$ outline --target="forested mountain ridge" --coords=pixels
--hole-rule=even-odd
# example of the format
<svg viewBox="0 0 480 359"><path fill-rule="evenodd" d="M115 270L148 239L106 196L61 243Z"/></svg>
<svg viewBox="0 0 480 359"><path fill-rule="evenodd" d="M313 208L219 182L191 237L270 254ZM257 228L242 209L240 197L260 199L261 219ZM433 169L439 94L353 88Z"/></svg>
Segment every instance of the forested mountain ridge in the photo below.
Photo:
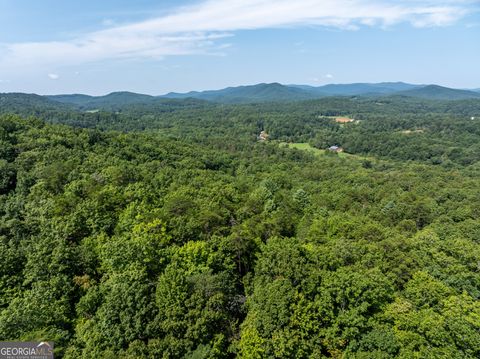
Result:
<svg viewBox="0 0 480 359"><path fill-rule="evenodd" d="M59 123L104 130L133 131L152 130L174 138L205 142L214 139L225 138L232 146L239 143L238 138L255 139L262 129L267 130L271 140L287 142L307 142L315 147L323 149L335 144L340 145L349 153L402 161L411 160L446 166L453 164L465 165L476 161L480 154L479 135L480 101L476 99L448 101L417 99L404 96L380 97L329 97L321 99L287 103L235 104L217 104L195 99L160 99L154 102L133 104L127 104L113 110L86 111L62 104L52 108L52 102L32 107L28 103L23 107L17 103L12 107L5 102L0 111L12 112L25 116L34 115L52 123ZM334 122L335 116L351 116L356 122L345 125Z"/></svg>
<svg viewBox="0 0 480 359"><path fill-rule="evenodd" d="M209 91L181 93L170 93L160 97L171 98L196 98L214 102L227 103L245 103L268 102L295 101L318 98L318 94L304 89L283 85L276 83L266 84L266 83L249 86L230 87L225 89Z"/></svg>
<svg viewBox="0 0 480 359"><path fill-rule="evenodd" d="M151 102L155 100L155 96L134 93L132 92L124 91L122 92L113 92L104 96L91 96L78 94L70 95L57 95L47 96L49 99L60 102L76 105L85 109L103 109L134 104Z"/></svg>
<svg viewBox="0 0 480 359"><path fill-rule="evenodd" d="M299 85L291 85L289 86L301 88L325 96L344 96L367 95L378 94L376 95L387 94L391 94L400 91L410 90L416 88L420 88L424 85L416 85L400 82L385 82L376 84L368 83L338 84L332 84L320 86L319 87Z"/></svg>
<svg viewBox="0 0 480 359"><path fill-rule="evenodd" d="M398 95L421 99L446 100L461 100L479 98L478 90L466 90L452 89L435 85L416 85L400 82L386 82L374 84L365 83L343 84L331 84L317 87L302 85L284 85L277 83L265 83L247 86L231 87L219 90L199 91L193 91L185 93L170 93L160 96L153 96L125 91L115 92L102 96L93 96L80 94L62 95L49 95L44 97L50 100L76 107L82 110L108 110L112 111L119 110L131 105L149 105L160 104L168 99L193 99L225 104L240 104L274 102L287 102L311 100L329 97L350 97L354 96L369 97L385 97ZM8 95L11 101L14 97L31 96L27 94L13 94L3 94L4 97ZM38 97L36 100L30 99L30 101L39 101Z"/></svg>
<svg viewBox="0 0 480 359"><path fill-rule="evenodd" d="M413 97L433 99L442 100L456 100L472 98L480 98L480 94L476 93L475 91L463 90L452 89L435 85L429 85L424 87L417 88L395 93L398 95L408 96Z"/></svg>
<svg viewBox="0 0 480 359"><path fill-rule="evenodd" d="M374 84L363 83L347 84L331 84L317 87L301 85L283 85L276 83L248 86L232 87L220 90L182 93L170 93L160 97L181 98L185 98L189 97L202 99L214 102L227 103L239 103L295 101L327 97L342 96L379 96L402 95L413 97L446 100L452 100L478 98L477 92L472 91L452 89L434 85L416 85L399 82L386 82Z"/></svg>
<svg viewBox="0 0 480 359"><path fill-rule="evenodd" d="M476 358L480 356L480 276L477 265L480 261L480 144L480 100L436 101L403 97L340 97L289 103L223 105L188 99L164 99L160 102L130 104L113 111L88 112L62 103L51 109L52 100L27 97L33 106L23 109L15 102L18 113L39 118L0 114L0 339L5 340L53 340L59 358L406 358L419 357ZM317 153L287 147L291 142L311 144ZM340 155L322 150L335 143L346 150ZM338 116L351 116L354 122L343 124L335 121ZM269 133L268 141L258 141L260 130Z"/></svg>
<svg viewBox="0 0 480 359"><path fill-rule="evenodd" d="M139 106L147 107L151 111L158 111L164 108L186 108L206 105L206 101L192 98L180 99L160 98L127 92L117 92L104 96L91 96L78 94L68 95L64 95L42 96L34 94L12 93L0 93L0 113L15 113L23 115L37 114L57 111L60 115L68 111L72 114L104 112L113 113Z"/></svg>
<svg viewBox="0 0 480 359"><path fill-rule="evenodd" d="M47 110L53 110L64 111L72 107L68 104L62 104L56 101L51 100L44 96L35 94L13 93L0 93L0 113L9 113L16 112L24 114L28 113L32 114Z"/></svg>
<svg viewBox="0 0 480 359"><path fill-rule="evenodd" d="M68 103L72 104L79 105L79 106L84 105L92 101L97 97L93 96L82 94L65 94L61 95L50 95L44 96L52 100L63 103Z"/></svg>

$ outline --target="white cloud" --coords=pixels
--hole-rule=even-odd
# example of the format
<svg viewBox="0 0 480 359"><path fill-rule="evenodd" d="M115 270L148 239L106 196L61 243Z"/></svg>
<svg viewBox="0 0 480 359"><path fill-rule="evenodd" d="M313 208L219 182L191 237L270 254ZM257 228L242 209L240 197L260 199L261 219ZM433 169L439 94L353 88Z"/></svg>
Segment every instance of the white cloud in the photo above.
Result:
<svg viewBox="0 0 480 359"><path fill-rule="evenodd" d="M335 77L331 74L326 74L319 77L317 77L311 78L311 81L317 83L323 83L327 80L330 80L334 78Z"/></svg>
<svg viewBox="0 0 480 359"><path fill-rule="evenodd" d="M57 74L53 73L50 73L47 75L50 79L55 80L59 79L61 77Z"/></svg>
<svg viewBox="0 0 480 359"><path fill-rule="evenodd" d="M319 26L352 30L365 26L376 26L385 27L400 23L409 23L415 27L444 26L454 23L467 14L477 2L465 0L402 0L216 0L205 0L193 6L182 7L167 15L123 26L113 26L104 30L88 33L68 41L37 42L4 44L0 48L0 68L4 70L55 65L66 66L113 59L124 59L161 58L172 55L203 54L221 54L223 46L219 40L232 35L234 31L270 28L283 28L307 26Z"/></svg>
<svg viewBox="0 0 480 359"><path fill-rule="evenodd" d="M102 21L102 25L107 26L107 27L115 25L115 21L112 19L103 19Z"/></svg>

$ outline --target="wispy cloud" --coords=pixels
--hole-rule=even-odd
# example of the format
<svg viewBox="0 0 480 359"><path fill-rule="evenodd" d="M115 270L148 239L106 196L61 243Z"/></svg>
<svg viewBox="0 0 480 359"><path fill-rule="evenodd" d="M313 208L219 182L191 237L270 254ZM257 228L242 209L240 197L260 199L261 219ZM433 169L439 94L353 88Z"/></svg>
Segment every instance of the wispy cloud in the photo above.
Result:
<svg viewBox="0 0 480 359"><path fill-rule="evenodd" d="M326 74L319 77L315 77L311 78L311 81L317 83L324 82L330 80L331 80L335 77L331 74Z"/></svg>
<svg viewBox="0 0 480 359"><path fill-rule="evenodd" d="M115 21L112 19L107 18L102 20L102 25L106 26L108 27L113 26L115 25Z"/></svg>
<svg viewBox="0 0 480 359"><path fill-rule="evenodd" d="M408 0L404 1L394 0L206 0L193 6L181 7L167 15L123 26L112 26L108 29L87 33L82 36L66 41L35 42L4 44L0 48L0 68L14 68L56 64L62 66L76 65L91 62L115 59L124 59L161 58L172 55L203 54L221 53L224 47L219 40L233 35L235 31L269 28L281 28L311 26L318 26L354 30L366 26L388 27L400 23L409 23L415 27L446 26L454 23L471 11L473 1L463 0Z"/></svg>
<svg viewBox="0 0 480 359"><path fill-rule="evenodd" d="M48 78L50 78L52 80L56 80L60 78L61 77L57 74L53 73L49 73L48 75L47 73Z"/></svg>

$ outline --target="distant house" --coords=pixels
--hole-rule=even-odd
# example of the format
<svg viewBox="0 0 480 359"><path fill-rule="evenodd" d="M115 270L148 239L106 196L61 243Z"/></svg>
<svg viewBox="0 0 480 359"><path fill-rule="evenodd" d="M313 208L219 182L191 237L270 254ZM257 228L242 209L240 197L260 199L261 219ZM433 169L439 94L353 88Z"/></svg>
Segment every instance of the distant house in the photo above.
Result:
<svg viewBox="0 0 480 359"><path fill-rule="evenodd" d="M261 131L258 137L259 142L260 141L264 141L268 140L269 135L268 134L266 131Z"/></svg>
<svg viewBox="0 0 480 359"><path fill-rule="evenodd" d="M343 148L339 146L333 145L335 146L330 146L328 149L328 151L334 152L338 153L343 152Z"/></svg>

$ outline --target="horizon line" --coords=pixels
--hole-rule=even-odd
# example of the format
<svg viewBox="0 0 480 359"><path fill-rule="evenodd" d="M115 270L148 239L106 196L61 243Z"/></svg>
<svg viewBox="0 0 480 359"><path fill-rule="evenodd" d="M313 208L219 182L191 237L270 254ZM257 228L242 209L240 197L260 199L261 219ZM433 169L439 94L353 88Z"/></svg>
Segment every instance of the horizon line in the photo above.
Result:
<svg viewBox="0 0 480 359"><path fill-rule="evenodd" d="M378 85L388 83L400 83L417 86L437 86L457 90L476 91L480 89L480 87L462 88L452 87L436 83L424 84L420 84L402 81L392 81L370 82L349 82L327 83L319 85L314 85L306 83L291 83L287 84L273 81L275 82L262 82L246 84L231 85L219 88L209 88L198 90L190 90L182 92L180 91L169 91L164 93L158 94L139 92L132 90L123 89L121 90L116 90L100 94L94 94L82 92L47 93L25 92L14 91L0 92L0 94L13 94L17 93L44 96L60 96L83 95L93 97L100 97L107 96L114 93L130 93L139 95L143 95L155 97L162 97L172 93L179 94L187 94L193 92L219 91L231 88L250 87L261 85L271 85L278 84L285 87L300 86L309 86L315 88L319 88L332 85L355 85L359 84L370 85Z"/></svg>

